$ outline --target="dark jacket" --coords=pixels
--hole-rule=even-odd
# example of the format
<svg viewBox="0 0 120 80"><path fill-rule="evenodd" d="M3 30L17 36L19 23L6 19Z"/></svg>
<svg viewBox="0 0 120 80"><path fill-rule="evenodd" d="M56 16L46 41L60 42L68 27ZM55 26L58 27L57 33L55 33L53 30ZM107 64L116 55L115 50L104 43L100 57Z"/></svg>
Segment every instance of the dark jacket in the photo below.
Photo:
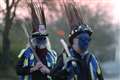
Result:
<svg viewBox="0 0 120 80"><path fill-rule="evenodd" d="M87 51L83 54L85 55L81 55L76 52L71 48L69 49L70 51L71 57L67 57L64 52L61 56L60 54L60 58L59 56L57 63L58 65L55 67L54 74L57 79L58 80L58 79L63 80L98 80L96 79L101 80L103 80L103 77L101 69L97 60L95 56Z"/></svg>

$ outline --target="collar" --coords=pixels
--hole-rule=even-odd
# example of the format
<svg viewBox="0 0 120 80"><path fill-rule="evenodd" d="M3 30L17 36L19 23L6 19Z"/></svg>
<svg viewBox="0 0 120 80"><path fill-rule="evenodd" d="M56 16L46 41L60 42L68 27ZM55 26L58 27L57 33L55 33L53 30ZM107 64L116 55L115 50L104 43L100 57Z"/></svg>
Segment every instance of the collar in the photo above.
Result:
<svg viewBox="0 0 120 80"><path fill-rule="evenodd" d="M78 57L79 58L84 59L84 58L88 53L90 51L87 50L83 53L78 53L72 48L71 47L70 52L72 51L71 55L74 57Z"/></svg>

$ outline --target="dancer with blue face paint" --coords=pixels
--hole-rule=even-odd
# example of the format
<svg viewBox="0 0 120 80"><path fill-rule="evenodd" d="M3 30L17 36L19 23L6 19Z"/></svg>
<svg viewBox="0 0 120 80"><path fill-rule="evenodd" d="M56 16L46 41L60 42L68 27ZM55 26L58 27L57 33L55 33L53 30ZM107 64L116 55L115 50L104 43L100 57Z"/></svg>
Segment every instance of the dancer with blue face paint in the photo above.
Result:
<svg viewBox="0 0 120 80"><path fill-rule="evenodd" d="M69 65L65 68L68 68L68 73L71 73L69 77L68 75L68 80L71 80L71 78L75 77L76 74L76 80L103 80L103 78L101 70L96 58L95 55L88 51L88 48L90 43L92 31L90 27L89 26L84 24L85 25L81 25L77 28L72 31L69 38L70 43L72 47L69 49L72 57L77 60L75 60L75 66L71 60L69 60L67 65Z"/></svg>
<svg viewBox="0 0 120 80"><path fill-rule="evenodd" d="M90 27L87 25L80 25L80 26L71 31L70 35L69 36L70 47L69 48L69 52L71 56L69 57L66 56L68 55L63 54L63 58L67 58L65 64L61 64L58 68L55 68L60 70L56 76L57 78L61 77L61 80L104 80L103 77L101 69L97 60L95 56L95 55L88 51L89 46L91 38L92 31Z"/></svg>

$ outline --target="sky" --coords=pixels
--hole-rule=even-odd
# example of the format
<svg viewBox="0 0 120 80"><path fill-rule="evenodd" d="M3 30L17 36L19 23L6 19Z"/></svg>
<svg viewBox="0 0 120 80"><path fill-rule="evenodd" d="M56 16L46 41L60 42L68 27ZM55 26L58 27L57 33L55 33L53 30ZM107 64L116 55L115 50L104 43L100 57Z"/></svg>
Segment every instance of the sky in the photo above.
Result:
<svg viewBox="0 0 120 80"><path fill-rule="evenodd" d="M116 22L120 23L120 0L112 0L113 7L113 11L110 12L113 12L113 15Z"/></svg>
<svg viewBox="0 0 120 80"><path fill-rule="evenodd" d="M101 6L103 10L107 10L105 11L109 14L108 15L112 17L112 22L115 23L120 23L120 8L119 10L120 6L120 0L73 0L79 5L88 5L91 10L96 11L96 8L99 4ZM47 20L50 21L51 21L51 19L52 17L54 22L55 21L60 17L62 16L61 10L64 10L60 7L60 3L63 1L61 0L53 0L55 1L54 4L55 2L55 7L56 7L58 12L56 13L55 14L52 10L51 12L46 8L48 7L44 6ZM25 17L30 17L29 13L30 13L26 7L26 5L23 5L23 2L21 2L22 4L21 3L19 8L17 8L17 12L16 13L18 18L23 19ZM5 7L4 0L0 0L0 9L5 9ZM1 19L2 15L0 12L0 17ZM51 4L53 3L49 2L47 3ZM72 0L68 0L70 1ZM22 9L21 7L22 5ZM57 18L56 16L57 14Z"/></svg>

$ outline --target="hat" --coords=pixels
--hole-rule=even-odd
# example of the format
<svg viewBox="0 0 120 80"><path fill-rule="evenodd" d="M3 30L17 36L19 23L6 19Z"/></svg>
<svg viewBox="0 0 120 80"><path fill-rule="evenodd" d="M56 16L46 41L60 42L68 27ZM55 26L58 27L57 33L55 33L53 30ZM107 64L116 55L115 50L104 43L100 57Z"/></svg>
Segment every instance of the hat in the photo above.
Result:
<svg viewBox="0 0 120 80"><path fill-rule="evenodd" d="M48 36L47 31L45 27L45 25L41 24L37 27L34 27L32 33L32 37L39 36Z"/></svg>
<svg viewBox="0 0 120 80"><path fill-rule="evenodd" d="M89 26L85 24L81 24L80 26L75 28L70 32L69 37L69 41L72 45L73 41L73 39L81 33L88 33L90 37L93 32L91 28L90 26L89 28Z"/></svg>

